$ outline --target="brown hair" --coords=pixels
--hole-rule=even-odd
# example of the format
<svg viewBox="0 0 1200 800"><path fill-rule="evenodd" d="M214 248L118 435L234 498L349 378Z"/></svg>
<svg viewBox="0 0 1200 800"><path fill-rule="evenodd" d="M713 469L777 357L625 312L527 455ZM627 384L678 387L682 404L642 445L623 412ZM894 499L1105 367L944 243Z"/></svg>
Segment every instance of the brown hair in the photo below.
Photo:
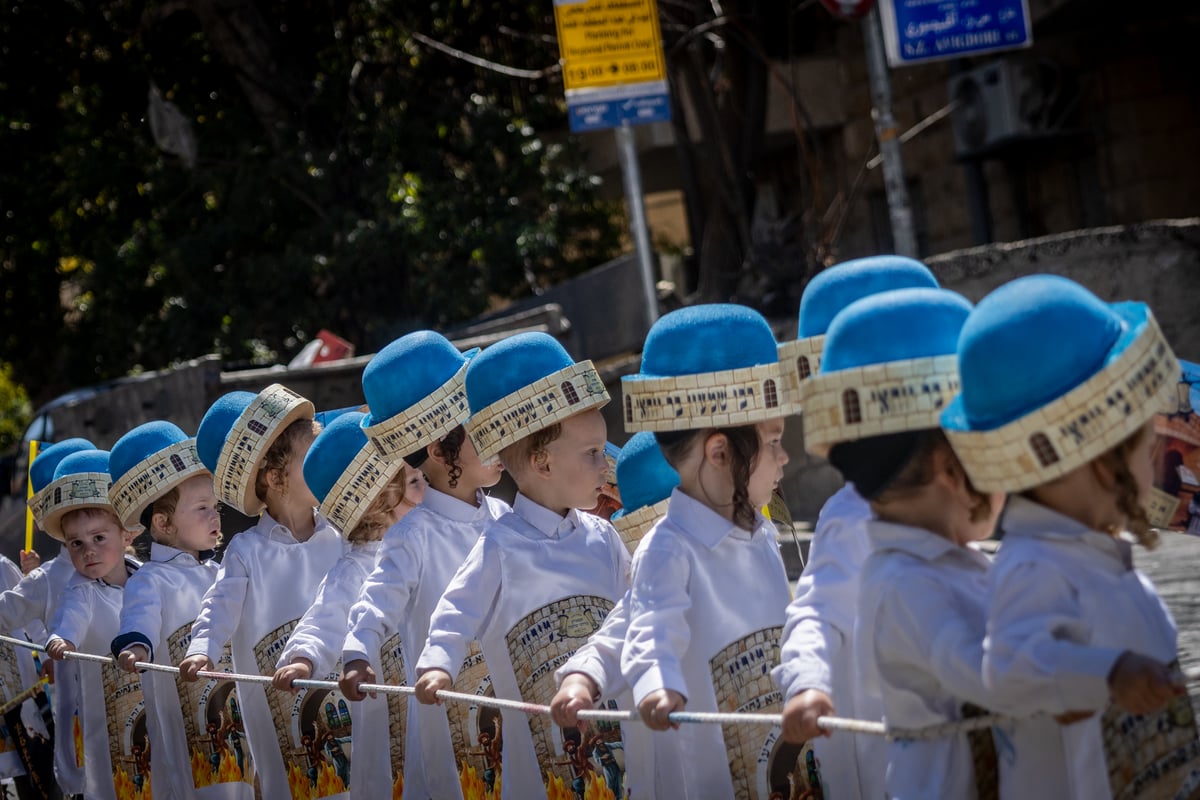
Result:
<svg viewBox="0 0 1200 800"><path fill-rule="evenodd" d="M1113 472L1115 483L1114 492L1117 508L1126 517L1126 528L1136 537L1139 544L1149 549L1155 549L1159 543L1159 535L1152 529L1145 509L1140 501L1138 484L1129 465L1129 457L1148 433L1148 429L1143 427L1111 449L1096 458ZM1108 531L1115 534L1119 531Z"/></svg>
<svg viewBox="0 0 1200 800"><path fill-rule="evenodd" d="M750 502L748 493L749 479L759 452L760 446L757 428L753 425L682 431L669 431L655 432L655 437L667 462L677 470L697 442L704 443L711 435L720 434L725 436L730 446L730 467L733 484L732 519L737 526L748 531L754 530L757 511Z"/></svg>
<svg viewBox="0 0 1200 800"><path fill-rule="evenodd" d="M929 484L934 478L934 455L940 450L945 452L947 456L963 475L967 492L972 499L970 522L980 522L986 519L991 512L990 496L976 489L941 428L918 431L911 456L878 493L874 499L880 503L912 493Z"/></svg>
<svg viewBox="0 0 1200 800"><path fill-rule="evenodd" d="M449 487L456 488L463 471L462 467L458 461L466 435L465 428L459 425L443 437L439 442L439 448L446 465Z"/></svg>
<svg viewBox="0 0 1200 800"><path fill-rule="evenodd" d="M173 518L180 496L179 486L175 486L165 494L149 505L143 512L140 519L141 523L155 541L159 541L155 535L155 530L153 526L153 516L160 513L166 515L169 524Z"/></svg>
<svg viewBox="0 0 1200 800"><path fill-rule="evenodd" d="M510 472L515 468L520 471L531 460L537 461L543 459L547 453L547 447L561 436L562 430L561 422L553 424L534 432L501 450L499 456L502 463Z"/></svg>
<svg viewBox="0 0 1200 800"><path fill-rule="evenodd" d="M305 418L294 421L281 432L267 450L262 459L255 480L255 496L265 504L267 491L269 486L268 475L272 470L279 470L286 482L286 471L291 461L292 456L302 443L311 442L321 430L320 422Z"/></svg>
<svg viewBox="0 0 1200 800"><path fill-rule="evenodd" d="M127 530L125 526L119 518L114 509L110 507L100 507L92 506L90 507L80 508L71 510L65 513L62 517L59 524L60 530L62 530L64 539L66 538L65 526L68 521L77 518L85 518L89 519L99 516L106 516L111 518L116 524L119 531L123 531Z"/></svg>
<svg viewBox="0 0 1200 800"><path fill-rule="evenodd" d="M403 502L408 474L408 468L402 468L382 490L355 526L345 537L349 543L379 541L391 524L392 513Z"/></svg>

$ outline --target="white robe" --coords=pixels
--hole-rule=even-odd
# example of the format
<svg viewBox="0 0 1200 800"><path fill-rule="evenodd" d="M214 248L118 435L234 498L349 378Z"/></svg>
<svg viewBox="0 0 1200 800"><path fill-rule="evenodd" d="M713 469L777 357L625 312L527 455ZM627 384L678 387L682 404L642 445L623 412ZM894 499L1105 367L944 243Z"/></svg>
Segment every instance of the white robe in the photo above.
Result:
<svg viewBox="0 0 1200 800"><path fill-rule="evenodd" d="M5 643L0 645L0 702L6 702L38 681L37 669L31 649ZM22 776L26 772L11 735L0 739L0 779ZM0 556L0 591L7 591L17 586L22 578L20 568L7 557ZM32 620L23 626L2 632L6 635L38 643L45 641L45 630L40 620ZM34 704L27 700L22 706L22 723L44 734L44 727L40 725Z"/></svg>
<svg viewBox="0 0 1200 800"><path fill-rule="evenodd" d="M384 643L398 638L403 656L404 680L410 687L416 680L415 664L429 633L429 620L444 591L487 525L512 510L506 503L478 491L476 507L429 487L422 503L386 532L376 567L365 583L359 600L351 610L347 635L343 647L343 664L360 658L375 666L379 679L386 682L379 660ZM407 724L403 752L405 797L417 800L461 797L458 761L453 747L448 713L462 714L467 708L422 705L411 699L406 702ZM472 693L480 687L466 685L471 678L486 677L485 666L464 673L454 690ZM355 800L372 800L364 796Z"/></svg>
<svg viewBox="0 0 1200 800"><path fill-rule="evenodd" d="M447 588L432 617L428 640L417 664L417 674L436 668L456 676L472 639L479 639L496 696L548 705L555 691L553 672L602 624L603 618L628 587L629 552L611 525L595 516L573 510L563 517L518 493L513 511L488 525ZM546 795L544 772L571 785L571 772L564 765L563 733L544 718L506 711L502 712L502 797L506 800L528 800ZM645 789L630 787L638 797Z"/></svg>
<svg viewBox="0 0 1200 800"><path fill-rule="evenodd" d="M239 673L271 675L278 657L299 618L308 610L327 571L344 553L344 544L336 529L318 514L312 538L300 544L288 529L264 512L256 525L233 537L225 551L215 583L205 595L201 612L192 628L192 640L186 655L204 654L216 664L227 641L231 643L233 669ZM270 702L262 684L239 683L236 688L245 737L261 784L263 799L282 800L290 796L289 773L298 781L306 779L308 762L298 743L299 719L307 692L292 695L272 692Z"/></svg>
<svg viewBox="0 0 1200 800"><path fill-rule="evenodd" d="M654 691L670 688L686 697L688 712L731 711L768 712L781 710L781 696L770 681L770 670L778 664L779 642L790 592L773 525L759 515L754 532L745 531L677 488L670 498L667 514L645 537L634 560L628 631L622 654L622 672L637 704ZM742 796L767 798L770 768L781 749L789 759L799 755L779 746L779 727L728 726L688 724L676 731L685 763L685 783L673 796L693 800L735 796L735 784ZM763 752L770 754L765 765L758 763Z"/></svg>

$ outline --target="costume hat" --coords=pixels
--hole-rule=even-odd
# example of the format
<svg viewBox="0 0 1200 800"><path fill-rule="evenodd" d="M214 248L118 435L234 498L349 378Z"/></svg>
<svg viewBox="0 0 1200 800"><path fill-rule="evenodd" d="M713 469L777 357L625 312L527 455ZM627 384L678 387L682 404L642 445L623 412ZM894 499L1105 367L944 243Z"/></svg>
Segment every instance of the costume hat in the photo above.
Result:
<svg viewBox="0 0 1200 800"><path fill-rule="evenodd" d="M788 400L778 359L777 344L770 327L761 314L745 306L729 304L707 304L683 308L664 315L651 327L644 345L640 373L622 378L625 427L627 431L676 431L744 425L792 414L799 408Z"/></svg>
<svg viewBox="0 0 1200 800"><path fill-rule="evenodd" d="M964 326L958 350L964 393L947 408L941 420L950 442L975 486L982 491L1015 492L1041 485L1093 460L1138 430L1174 397L1181 367L1147 306L1136 302L1104 303L1079 284L1056 275L1025 276L1002 286L981 301Z"/></svg>
<svg viewBox="0 0 1200 800"><path fill-rule="evenodd" d="M403 465L401 461L385 461L363 431L362 424L365 414L353 411L342 414L332 421L314 440L304 460L303 473L306 483L320 503L320 512L345 534L349 534L382 491L400 471Z"/></svg>
<svg viewBox="0 0 1200 800"><path fill-rule="evenodd" d="M57 466L52 480L35 499L41 498L40 508L34 511L45 531L60 542L65 540L61 525L63 516L71 511L89 508L113 509L108 496L112 478L109 472L109 452L95 449L77 451L64 457Z"/></svg>
<svg viewBox="0 0 1200 800"><path fill-rule="evenodd" d="M938 288L937 280L924 264L908 257L893 255L881 255L847 261L832 266L813 277L805 287L800 303L797 340L779 344L779 358L792 398L799 400L799 383L818 372L825 335L834 317L848 305L862 298L885 291L907 288Z"/></svg>
<svg viewBox="0 0 1200 800"><path fill-rule="evenodd" d="M511 444L578 413L605 405L610 398L591 361L574 362L559 342L548 334L537 332L515 334L493 345L471 360L466 372L465 384L471 416L464 425L481 459L489 459Z"/></svg>
<svg viewBox="0 0 1200 800"><path fill-rule="evenodd" d="M354 412L365 413L365 405L357 405L334 409L329 409L315 412L314 417L315 422L322 428L326 427L337 418L347 413Z"/></svg>
<svg viewBox="0 0 1200 800"><path fill-rule="evenodd" d="M207 411L200 424L197 434L197 450L202 463L214 474L214 486L218 499L249 516L258 516L266 506L255 494L256 477L266 452L278 436L293 422L300 419L314 419L314 408L312 403L280 384L272 384L257 394L243 391L234 391L220 397Z"/></svg>
<svg viewBox="0 0 1200 800"><path fill-rule="evenodd" d="M145 509L190 477L209 473L197 454L195 438L189 438L178 426L166 421L152 421L134 428L119 439L113 446L110 457L110 473L114 476L109 495L114 509L126 528L137 526Z"/></svg>
<svg viewBox="0 0 1200 800"><path fill-rule="evenodd" d="M423 330L408 334L392 342L377 353L364 368L361 385L370 410L363 422L365 433L386 460L396 460L415 454L442 438L466 421L470 413L464 383L468 363L479 351L475 348L464 355L445 337L433 331Z"/></svg>
<svg viewBox="0 0 1200 800"><path fill-rule="evenodd" d="M81 438L71 438L48 446L39 453L29 468L29 480L34 495L27 501L37 523L40 527L43 519L39 516L43 501L39 496L52 481L58 464L68 455L84 450L95 449L95 445L88 440Z"/></svg>
<svg viewBox="0 0 1200 800"><path fill-rule="evenodd" d="M812 453L826 457L833 445L877 436L938 428L940 413L958 392L959 380L955 354L959 333L972 305L957 293L940 289L916 288L884 292L853 302L834 318L827 331L820 372L801 384L805 448Z"/></svg>
<svg viewBox="0 0 1200 800"><path fill-rule="evenodd" d="M618 486L624 507L613 514L611 521L631 553L650 528L666 513L669 497L681 478L665 459L653 433L643 431L633 435L621 450L616 467Z"/></svg>

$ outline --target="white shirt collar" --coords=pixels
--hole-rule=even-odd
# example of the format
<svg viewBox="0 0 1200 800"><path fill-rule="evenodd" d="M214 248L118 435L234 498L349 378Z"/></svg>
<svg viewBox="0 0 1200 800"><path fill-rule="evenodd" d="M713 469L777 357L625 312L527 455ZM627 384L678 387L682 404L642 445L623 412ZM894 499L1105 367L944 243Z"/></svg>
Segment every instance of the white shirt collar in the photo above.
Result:
<svg viewBox="0 0 1200 800"><path fill-rule="evenodd" d="M202 562L191 555L191 554L168 545L160 543L156 541L152 541L150 551L150 561L162 563L175 561L180 564L188 566L198 565Z"/></svg>
<svg viewBox="0 0 1200 800"><path fill-rule="evenodd" d="M264 510L256 527L264 535L269 539L287 544L299 544L292 531L284 525L273 518L268 512ZM314 507L313 512L315 526L313 535L314 537L325 528L331 525Z"/></svg>
<svg viewBox="0 0 1200 800"><path fill-rule="evenodd" d="M756 523L754 532L744 530L708 506L677 488L673 490L668 507L667 518L686 534L711 550L718 546L727 536L747 540L752 538L755 533L762 531L766 534L772 533L773 529L760 512L756 512Z"/></svg>
<svg viewBox="0 0 1200 800"><path fill-rule="evenodd" d="M477 490L476 497L479 506L474 506L447 494L439 491L430 486L426 488L422 505L426 506L433 512L458 522L474 522L490 518L487 502L487 497L482 490Z"/></svg>
<svg viewBox="0 0 1200 800"><path fill-rule="evenodd" d="M944 558L961 558L983 570L988 570L989 560L987 556L970 546L963 547L939 535L921 528L875 519L871 519L866 521L866 529L874 552L897 551L911 555L924 561L934 562Z"/></svg>
<svg viewBox="0 0 1200 800"><path fill-rule="evenodd" d="M579 512L573 509L565 516L561 516L554 511L539 504L522 494L518 492L513 503L513 511L535 529L546 537L554 539L562 538L576 528L579 523Z"/></svg>
<svg viewBox="0 0 1200 800"><path fill-rule="evenodd" d="M1004 530L1004 538L1032 538L1080 543L1099 554L1119 562L1125 570L1133 569L1132 550L1129 543L1117 537L1094 530L1075 520L1039 503L1019 495L1009 497L999 525Z"/></svg>

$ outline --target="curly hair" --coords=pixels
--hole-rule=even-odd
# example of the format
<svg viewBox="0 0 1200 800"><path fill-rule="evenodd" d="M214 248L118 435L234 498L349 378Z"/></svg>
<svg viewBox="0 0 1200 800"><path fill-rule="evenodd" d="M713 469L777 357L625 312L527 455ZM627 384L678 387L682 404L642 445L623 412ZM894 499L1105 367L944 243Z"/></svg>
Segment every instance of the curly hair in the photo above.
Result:
<svg viewBox="0 0 1200 800"><path fill-rule="evenodd" d="M375 541L380 540L391 525L394 512L404 499L408 468L402 468L382 490L352 530L345 535L346 541L353 543Z"/></svg>
<svg viewBox="0 0 1200 800"><path fill-rule="evenodd" d="M465 427L459 425L443 437L439 442L439 447L447 469L448 483L451 488L456 488L463 469L459 461L462 446L466 436Z"/></svg>
<svg viewBox="0 0 1200 800"><path fill-rule="evenodd" d="M260 501L265 502L269 485L268 476L271 471L278 470L285 481L284 487L286 491L286 472L293 455L301 445L309 443L320 433L322 427L319 422L309 419L300 419L294 421L279 434L264 455L255 478L255 494Z"/></svg>
<svg viewBox="0 0 1200 800"><path fill-rule="evenodd" d="M1106 466L1112 471L1115 483L1113 494L1119 511L1125 516L1125 526L1136 538L1139 544L1149 549L1155 549L1160 542L1158 534L1151 526L1147 513L1140 500L1140 493L1137 481L1129 465L1129 457L1142 441L1143 437L1149 435L1147 428L1144 427L1098 457L1097 461ZM1118 533L1116 529L1109 533Z"/></svg>
<svg viewBox="0 0 1200 800"><path fill-rule="evenodd" d="M519 471L530 459L538 463L546 458L548 445L560 438L562 431L562 423L556 423L534 432L501 450L499 454L500 460L507 470L512 471L515 466Z"/></svg>
<svg viewBox="0 0 1200 800"><path fill-rule="evenodd" d="M742 529L752 531L756 524L757 509L750 503L748 491L750 477L760 450L758 431L754 425L740 426L683 431L655 432L655 437L667 462L677 470L694 446L707 440L711 435L720 434L725 436L730 445L730 468L733 485L732 516L733 522Z"/></svg>

